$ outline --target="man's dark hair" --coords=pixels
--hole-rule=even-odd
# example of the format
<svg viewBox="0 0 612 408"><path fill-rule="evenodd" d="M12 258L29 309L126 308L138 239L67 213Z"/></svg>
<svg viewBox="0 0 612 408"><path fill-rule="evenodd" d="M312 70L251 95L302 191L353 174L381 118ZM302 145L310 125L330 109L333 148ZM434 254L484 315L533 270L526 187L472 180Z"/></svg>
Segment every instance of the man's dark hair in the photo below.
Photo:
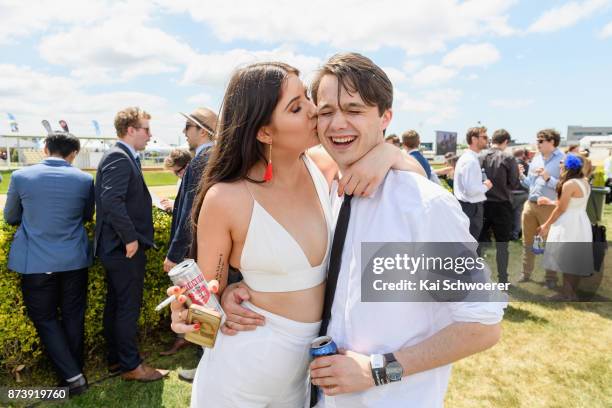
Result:
<svg viewBox="0 0 612 408"><path fill-rule="evenodd" d="M50 155L60 155L63 159L71 154L71 153L80 151L80 140L70 133L64 132L55 132L45 137L45 145Z"/></svg>
<svg viewBox="0 0 612 408"><path fill-rule="evenodd" d="M511 138L511 136L507 130L503 129L497 129L493 134L492 139L492 143L495 144L502 144L507 141L510 142Z"/></svg>
<svg viewBox="0 0 612 408"><path fill-rule="evenodd" d="M548 141L552 141L554 146L554 147L558 147L560 143L560 134L554 129L542 129L544 130L540 130L537 134L537 139L542 139Z"/></svg>
<svg viewBox="0 0 612 408"><path fill-rule="evenodd" d="M366 104L370 106L377 106L379 114L382 116L384 112L392 107L393 97L393 87L391 82L385 72L378 66L368 58L358 53L339 53L331 57L316 74L311 84L311 93L314 103L317 104L317 94L321 79L326 75L332 75L336 77L339 85L338 90L338 99L342 88L350 94L357 92Z"/></svg>
<svg viewBox="0 0 612 408"><path fill-rule="evenodd" d="M402 136L402 144L405 146L410 149L414 149L419 148L420 144L420 137L418 133L414 130L409 130L405 132L404 132Z"/></svg>

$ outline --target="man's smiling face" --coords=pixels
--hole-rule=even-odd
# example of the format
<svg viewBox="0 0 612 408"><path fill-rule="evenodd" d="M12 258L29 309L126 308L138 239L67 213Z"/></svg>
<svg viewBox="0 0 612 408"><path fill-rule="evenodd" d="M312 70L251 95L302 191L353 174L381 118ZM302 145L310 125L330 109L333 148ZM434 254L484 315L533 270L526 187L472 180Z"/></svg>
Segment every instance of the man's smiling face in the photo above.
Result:
<svg viewBox="0 0 612 408"><path fill-rule="evenodd" d="M366 104L357 91L349 92L343 87L339 87L338 79L333 75L323 75L317 90L318 123L317 127L319 138L322 144L342 170L357 161L376 145L383 142L383 132L390 122L392 114L390 110L386 110L381 117L377 106L371 106Z"/></svg>

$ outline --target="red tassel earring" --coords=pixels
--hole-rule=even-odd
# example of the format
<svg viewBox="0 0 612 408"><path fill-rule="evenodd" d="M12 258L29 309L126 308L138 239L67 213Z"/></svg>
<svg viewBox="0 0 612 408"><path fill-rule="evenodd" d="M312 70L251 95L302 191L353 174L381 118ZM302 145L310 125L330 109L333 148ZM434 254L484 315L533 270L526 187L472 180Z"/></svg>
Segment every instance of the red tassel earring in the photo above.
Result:
<svg viewBox="0 0 612 408"><path fill-rule="evenodd" d="M272 165L272 144L270 143L269 161L266 167L265 175L264 176L264 180L265 182L269 182L272 178L273 174Z"/></svg>

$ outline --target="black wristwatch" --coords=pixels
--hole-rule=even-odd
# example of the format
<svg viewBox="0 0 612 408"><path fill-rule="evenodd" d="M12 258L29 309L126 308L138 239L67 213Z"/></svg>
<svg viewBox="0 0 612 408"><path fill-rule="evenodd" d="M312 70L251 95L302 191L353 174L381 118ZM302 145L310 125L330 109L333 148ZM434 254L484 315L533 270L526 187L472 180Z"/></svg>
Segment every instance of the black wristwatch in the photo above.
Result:
<svg viewBox="0 0 612 408"><path fill-rule="evenodd" d="M396 359L392 353L388 353L384 355L386 362L385 369L386 375L386 379L390 382L396 382L401 380L403 375L403 368L399 362Z"/></svg>

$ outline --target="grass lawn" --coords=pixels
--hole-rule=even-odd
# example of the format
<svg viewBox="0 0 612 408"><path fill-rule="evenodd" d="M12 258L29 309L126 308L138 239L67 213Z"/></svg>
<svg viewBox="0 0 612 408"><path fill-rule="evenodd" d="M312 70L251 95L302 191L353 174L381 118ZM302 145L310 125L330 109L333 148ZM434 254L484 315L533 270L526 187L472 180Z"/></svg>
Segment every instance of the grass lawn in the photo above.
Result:
<svg viewBox="0 0 612 408"><path fill-rule="evenodd" d="M454 365L445 406L453 408L492 407L590 407L612 407L612 301L606 302L559 303L531 302L512 302L504 314L502 341L492 349L460 361ZM192 368L197 362L194 348L180 351L176 356L160 357L156 354L172 341L172 335L166 331L141 339L141 349L152 353L146 360L149 364L172 370L168 378L162 381L147 384L126 382L117 377L109 378L106 374L102 348L90 351L85 370L91 384L90 390L84 395L63 403L61 407L184 407L189 405L191 385L178 379L176 371L180 368ZM46 362L37 367L28 367L23 372L24 381L18 384L7 373L0 373L0 384L11 386L54 386L55 382L50 364ZM539 299L553 293L535 281L518 286L519 294ZM513 242L510 247L510 281L514 280L520 272L521 244ZM602 283L608 290L612 285L612 255L607 254ZM608 230L608 238L612 237L612 204L605 207L604 223ZM151 183L161 182L169 173L145 175ZM538 267L532 277L537 281L543 280L544 272ZM486 253L487 263L494 265L494 250ZM36 406L60 406L45 401Z"/></svg>
<svg viewBox="0 0 612 408"><path fill-rule="evenodd" d="M154 170L150 171L145 171L143 172L146 184L149 186L156 186L175 185L178 179L171 171L159 170ZM2 176L2 181L0 184L0 194L6 194L8 189L10 178L12 171L3 170L5 171L0 171L0 175ZM95 179L95 171L88 171Z"/></svg>

